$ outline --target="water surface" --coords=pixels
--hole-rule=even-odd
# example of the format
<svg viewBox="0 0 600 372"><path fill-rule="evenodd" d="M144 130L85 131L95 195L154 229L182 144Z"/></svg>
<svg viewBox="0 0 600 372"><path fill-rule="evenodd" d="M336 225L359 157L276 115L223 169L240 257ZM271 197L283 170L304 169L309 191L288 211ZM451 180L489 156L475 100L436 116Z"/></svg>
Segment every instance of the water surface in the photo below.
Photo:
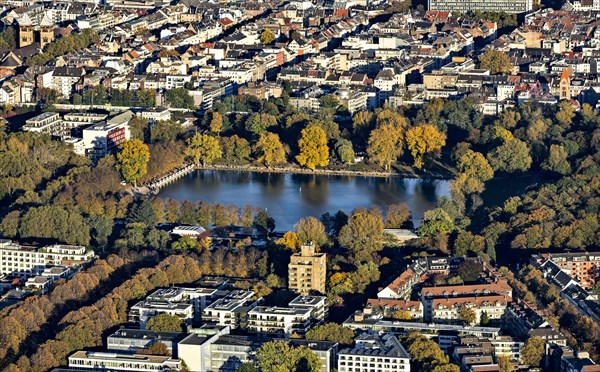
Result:
<svg viewBox="0 0 600 372"><path fill-rule="evenodd" d="M276 230L292 229L294 224L303 217L310 216L319 217L326 212L333 213L342 210L349 214L354 209L359 206L367 207L378 206L385 211L389 205L403 202L407 204L413 215L413 220L417 227L425 211L434 208L441 196L449 196L449 180L428 180L409 178L391 178L335 176L300 174L290 174L211 170L197 170L161 190L160 196L179 200L204 201L212 203L231 204L241 207L247 204L266 210L276 220Z"/></svg>

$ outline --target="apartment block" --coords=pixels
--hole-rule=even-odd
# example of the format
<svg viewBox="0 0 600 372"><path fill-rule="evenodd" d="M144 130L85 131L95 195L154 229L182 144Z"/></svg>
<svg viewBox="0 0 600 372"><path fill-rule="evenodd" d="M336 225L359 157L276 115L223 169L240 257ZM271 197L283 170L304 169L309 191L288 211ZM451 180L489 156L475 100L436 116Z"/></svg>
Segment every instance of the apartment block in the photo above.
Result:
<svg viewBox="0 0 600 372"><path fill-rule="evenodd" d="M570 276L579 282L586 289L592 288L595 284L596 278L600 272L600 252L581 252L577 253L555 253L542 254L533 257L533 260L540 264L548 260L552 261Z"/></svg>
<svg viewBox="0 0 600 372"><path fill-rule="evenodd" d="M325 293L326 275L326 254L317 252L314 244L302 245L300 252L292 254L288 268L289 282L289 289L305 295L311 291L315 291L321 293Z"/></svg>
<svg viewBox="0 0 600 372"><path fill-rule="evenodd" d="M138 350L147 348L158 342L163 343L172 354L176 356L177 350L177 343L185 337L185 334L181 333L167 332L158 332L149 330L133 329L120 329L107 337L107 350L119 352L130 352L134 353Z"/></svg>
<svg viewBox="0 0 600 372"><path fill-rule="evenodd" d="M312 323L310 314L312 310L308 309L285 307L275 307L257 306L248 312L247 327L249 331L262 334L276 334L288 337L294 334L305 334L309 329Z"/></svg>
<svg viewBox="0 0 600 372"><path fill-rule="evenodd" d="M245 326L246 319L245 314L258 305L262 299L254 299L254 291L234 290L224 297L217 300L205 308L202 313L202 318L203 322L211 323L223 326L229 326L233 329L239 328L241 324Z"/></svg>
<svg viewBox="0 0 600 372"><path fill-rule="evenodd" d="M355 345L353 349L348 348L339 351L337 369L340 372L354 372L358 371L369 372L403 372L410 371L410 357L408 353L397 338L391 334L379 334L367 332L362 334L355 339Z"/></svg>
<svg viewBox="0 0 600 372"><path fill-rule="evenodd" d="M533 0L490 0L486 1L482 0L472 0L468 1L456 0L428 0L428 10L434 11L455 12L461 12L466 13L472 11L476 11L505 12L517 14L522 13L528 13L532 11L533 7Z"/></svg>
<svg viewBox="0 0 600 372"><path fill-rule="evenodd" d="M211 303L217 291L214 289L173 287L158 290L149 295L146 299L137 303L131 307L129 314L129 321L133 323L138 323L141 329L145 328L147 322L151 318L159 314L167 314L177 316L183 321L190 323L195 320L199 321L203 310Z"/></svg>
<svg viewBox="0 0 600 372"><path fill-rule="evenodd" d="M424 307L424 321L429 322L450 323L458 321L458 312L460 308L464 306L473 309L476 314L476 322L479 322L484 311L490 320L499 320L502 316L506 308L508 303L512 301L512 288L504 281L500 280L495 283L471 285L443 286L439 287L426 287L421 290L421 301Z"/></svg>
<svg viewBox="0 0 600 372"><path fill-rule="evenodd" d="M31 132L48 134L57 136L61 134L62 130L62 121L59 114L54 112L46 112L29 119L28 119L23 127L23 130Z"/></svg>
<svg viewBox="0 0 600 372"><path fill-rule="evenodd" d="M20 245L9 240L0 239L0 274L9 274L21 277L28 277L40 275L44 272L47 266L77 266L91 261L95 256L94 251L90 250L83 246L63 245L57 244L40 248Z"/></svg>

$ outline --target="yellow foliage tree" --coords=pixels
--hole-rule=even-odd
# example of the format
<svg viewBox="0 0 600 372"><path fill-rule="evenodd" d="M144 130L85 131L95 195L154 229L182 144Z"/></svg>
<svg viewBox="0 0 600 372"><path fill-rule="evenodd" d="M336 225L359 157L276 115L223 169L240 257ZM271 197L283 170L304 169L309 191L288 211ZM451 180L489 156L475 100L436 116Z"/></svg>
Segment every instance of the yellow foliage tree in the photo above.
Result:
<svg viewBox="0 0 600 372"><path fill-rule="evenodd" d="M299 249L300 245L300 240L295 232L291 231L287 231L283 236L283 237L277 240L276 243L277 244L281 245L293 251L295 251Z"/></svg>
<svg viewBox="0 0 600 372"><path fill-rule="evenodd" d="M273 42L275 39L275 34L269 29L265 29L262 33L260 37L260 39L261 43L265 45L273 43Z"/></svg>
<svg viewBox="0 0 600 372"><path fill-rule="evenodd" d="M267 166L269 166L274 163L281 163L285 162L285 151L283 145L280 140L278 135L270 132L261 133L259 139L256 144L254 148L257 157L257 161L263 163Z"/></svg>
<svg viewBox="0 0 600 372"><path fill-rule="evenodd" d="M406 144L414 159L414 164L416 168L422 168L424 164L424 156L438 151L445 145L446 135L438 130L435 126L428 124L418 125L410 128L406 133Z"/></svg>
<svg viewBox="0 0 600 372"><path fill-rule="evenodd" d="M222 154L222 150L221 145L218 139L212 136L206 134L196 133L195 135L187 140L187 147L183 153L196 164L202 163L202 165L208 164L217 159L221 158Z"/></svg>
<svg viewBox="0 0 600 372"><path fill-rule="evenodd" d="M314 170L316 166L324 166L328 165L329 159L329 148L327 145L327 137L325 132L321 127L315 126L309 126L301 131L301 137L298 143L300 152L296 157L296 159L301 166L305 166L310 169Z"/></svg>
<svg viewBox="0 0 600 372"><path fill-rule="evenodd" d="M388 124L383 124L371 132L368 142L367 153L370 160L378 164L387 170L389 170L391 163L395 161L403 153L402 144L402 130L393 124L387 123Z"/></svg>
<svg viewBox="0 0 600 372"><path fill-rule="evenodd" d="M119 152L117 154L117 159L118 161L117 166L125 182L137 186L137 181L147 173L147 164L150 158L150 154L148 146L138 139L133 139L124 142L121 144Z"/></svg>
<svg viewBox="0 0 600 372"><path fill-rule="evenodd" d="M223 120L222 115L218 112L216 111L212 113L212 115L211 120L209 126L211 132L216 133L220 133L222 130Z"/></svg>
<svg viewBox="0 0 600 372"><path fill-rule="evenodd" d="M399 113L388 108L384 108L384 109L380 111L377 115L376 120L376 124L378 127L383 125L390 124L398 128L405 128L409 125L409 121Z"/></svg>

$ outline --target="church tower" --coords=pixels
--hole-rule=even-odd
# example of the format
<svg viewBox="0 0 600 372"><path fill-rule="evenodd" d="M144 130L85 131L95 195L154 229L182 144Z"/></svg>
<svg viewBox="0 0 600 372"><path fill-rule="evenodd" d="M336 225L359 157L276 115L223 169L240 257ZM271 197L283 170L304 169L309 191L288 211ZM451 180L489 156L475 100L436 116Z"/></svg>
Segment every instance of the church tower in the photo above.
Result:
<svg viewBox="0 0 600 372"><path fill-rule="evenodd" d="M34 42L34 30L33 23L28 15L25 12L20 18L18 22L19 26L19 47L21 48L30 45Z"/></svg>
<svg viewBox="0 0 600 372"><path fill-rule="evenodd" d="M40 24L40 47L43 49L47 45L54 41L54 24L50 18L46 14L42 20Z"/></svg>
<svg viewBox="0 0 600 372"><path fill-rule="evenodd" d="M571 97L570 78L568 69L565 67L561 75L559 83L559 96L560 100L566 99L570 99Z"/></svg>

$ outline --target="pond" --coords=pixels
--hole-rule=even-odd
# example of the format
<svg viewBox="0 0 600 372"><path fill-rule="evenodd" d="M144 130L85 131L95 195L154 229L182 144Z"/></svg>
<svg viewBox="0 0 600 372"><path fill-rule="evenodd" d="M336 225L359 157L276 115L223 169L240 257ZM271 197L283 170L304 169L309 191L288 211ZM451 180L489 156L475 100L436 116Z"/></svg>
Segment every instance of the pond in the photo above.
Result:
<svg viewBox="0 0 600 372"><path fill-rule="evenodd" d="M247 204L266 210L276 221L276 230L289 230L300 219L307 216L319 217L326 212L335 213L339 210L349 213L358 206L368 207L378 206L385 211L390 204L405 202L413 214L413 221L417 227L426 210L434 208L441 197L450 195L448 180L400 178L388 178L351 176L270 173L214 170L197 170L161 190L158 196L180 200L203 201L212 203L231 204L241 207Z"/></svg>

